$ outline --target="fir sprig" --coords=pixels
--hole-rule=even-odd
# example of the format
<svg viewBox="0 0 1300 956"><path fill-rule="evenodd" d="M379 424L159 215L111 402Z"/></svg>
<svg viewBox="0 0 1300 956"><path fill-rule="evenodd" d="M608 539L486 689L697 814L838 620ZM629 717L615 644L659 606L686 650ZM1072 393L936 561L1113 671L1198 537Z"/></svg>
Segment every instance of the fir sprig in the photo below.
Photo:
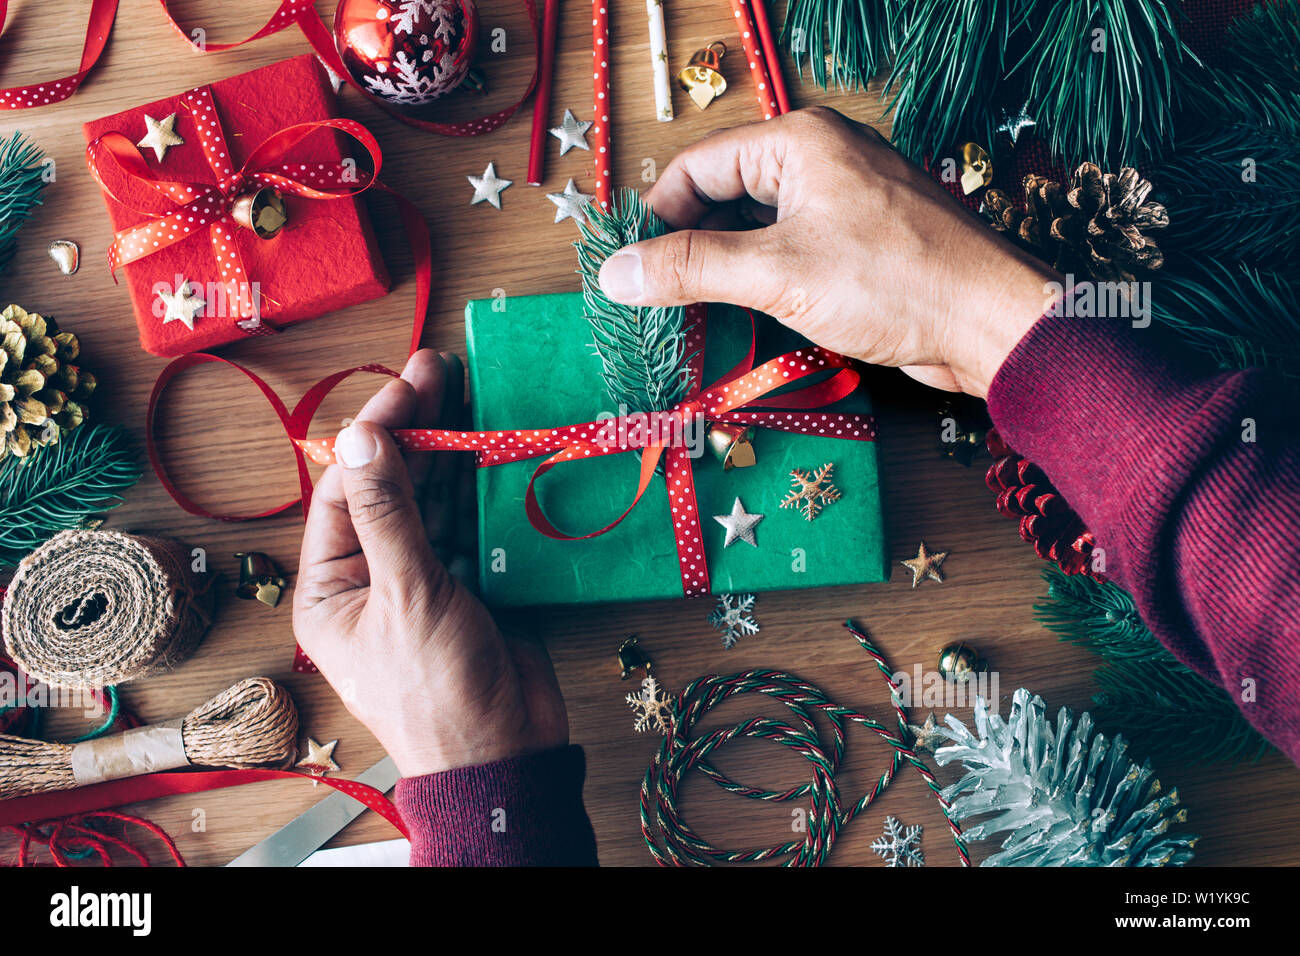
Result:
<svg viewBox="0 0 1300 956"><path fill-rule="evenodd" d="M1067 575L1053 566L1042 571L1048 586L1048 600L1035 606L1037 618L1064 641L1084 647L1105 661L1093 674L1098 690L1093 698L1098 719L1128 735L1150 753L1172 755L1195 762L1255 760L1274 749L1249 723L1227 694L1179 661L1146 627L1131 596L1112 582L1099 582L1085 575Z"/></svg>
<svg viewBox="0 0 1300 956"><path fill-rule="evenodd" d="M608 211L592 203L585 210L587 221L581 225L582 238L576 245L582 279L585 315L593 331L595 348L601 362L604 381L610 398L636 412L664 411L678 403L686 393L689 376L685 346L683 307L636 307L613 302L601 290L597 276L605 260L628 244L664 235L668 229L633 188L619 189Z"/></svg>
<svg viewBox="0 0 1300 956"><path fill-rule="evenodd" d="M119 506L124 492L140 478L142 469L138 453L121 427L87 424L72 431L58 443L44 447L23 458L8 456L0 462L0 567L14 566L27 554L60 530L89 526L97 514Z"/></svg>
<svg viewBox="0 0 1300 956"><path fill-rule="evenodd" d="M33 207L41 203L41 193L46 184L43 174L43 151L17 131L6 139L0 139L0 272L4 269L13 255L15 234L28 218Z"/></svg>

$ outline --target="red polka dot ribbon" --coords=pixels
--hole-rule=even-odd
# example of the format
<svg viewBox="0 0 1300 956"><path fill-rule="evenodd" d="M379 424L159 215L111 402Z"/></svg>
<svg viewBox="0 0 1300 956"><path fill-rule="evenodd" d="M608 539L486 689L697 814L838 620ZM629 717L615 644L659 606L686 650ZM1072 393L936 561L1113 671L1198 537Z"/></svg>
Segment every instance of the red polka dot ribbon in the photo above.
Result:
<svg viewBox="0 0 1300 956"><path fill-rule="evenodd" d="M352 780L313 776L296 771L261 769L227 769L210 771L180 771L150 774L110 781L72 790L43 793L0 801L0 827L60 818L173 795L198 793L269 780L282 779L316 780L356 799L385 818L404 836L409 838L409 834L394 804L378 789Z"/></svg>
<svg viewBox="0 0 1300 956"><path fill-rule="evenodd" d="M739 365L713 385L699 390L699 364L693 364L689 397L667 412L661 428L645 429L640 416L628 416L556 428L467 432L432 429L395 430L392 437L405 450L451 450L476 452L481 468L549 454L531 476L524 501L529 521L540 533L557 540L583 540L610 532L632 511L653 480L658 463L663 459L684 596L708 594L709 579L693 480L690 450L681 438L694 418L702 416L704 421L755 425L802 434L868 441L877 437L874 417L855 414L799 411L823 407L848 395L858 386L859 374L844 356L813 346L787 353L754 368L754 340L751 334L749 352ZM537 497L536 483L545 474L563 463L638 450L643 452L637 489L628 507L607 526L587 533L569 534L558 529L545 514ZM294 439L295 445L317 464L334 463L334 439ZM703 306L691 309L688 341L701 341ZM833 371L829 376L778 395L770 394L809 377ZM753 410L778 406L782 411Z"/></svg>
<svg viewBox="0 0 1300 956"><path fill-rule="evenodd" d="M222 44L206 44L198 42L171 16L168 0L158 0L174 30L198 53L225 51L273 34L296 24L301 30L317 55L336 76L349 83L375 104L403 123L426 131L453 136L471 136L490 132L505 123L530 96L537 82L537 65L523 95L513 104L492 114L470 121L451 123L442 123L424 120L403 114L369 92L350 75L337 51L332 33L316 12L312 0L284 0L268 21L256 32L243 40ZM535 0L524 0L530 22L530 30L536 63L538 20Z"/></svg>
<svg viewBox="0 0 1300 956"><path fill-rule="evenodd" d="M0 110L15 110L41 106L65 100L73 94L96 64L107 43L118 7L118 0L92 0L85 42L78 72L56 80L24 86L0 89ZM0 0L0 31L2 31L7 15L8 0ZM31 10L36 13L37 7L33 3Z"/></svg>
<svg viewBox="0 0 1300 956"><path fill-rule="evenodd" d="M258 314L239 250L232 211L235 201L242 195L262 187L272 187L286 194L317 200L348 199L371 187L377 177L383 160L377 141L363 126L351 120L335 119L296 124L273 134L255 148L241 168L234 168L210 88L205 86L183 93L179 100L189 110L202 150L215 178L215 183L171 181L160 179L133 143L119 132L105 133L88 145L86 154L89 170L105 192L122 205L150 215L147 221L116 233L107 253L111 271L205 232L209 234L218 271L228 302L228 313L247 334L263 334L276 330ZM370 155L373 171L368 173L339 164L293 162L291 152L305 137L322 128L334 128L356 139ZM180 208L160 216L126 202L111 188L109 171L146 185Z"/></svg>

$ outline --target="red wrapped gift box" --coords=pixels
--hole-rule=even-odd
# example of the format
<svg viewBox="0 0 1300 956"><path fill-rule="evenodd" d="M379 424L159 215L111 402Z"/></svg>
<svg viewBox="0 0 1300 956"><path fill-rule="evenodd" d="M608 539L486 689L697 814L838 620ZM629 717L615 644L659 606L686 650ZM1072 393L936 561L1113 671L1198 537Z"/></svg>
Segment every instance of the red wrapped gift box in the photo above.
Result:
<svg viewBox="0 0 1300 956"><path fill-rule="evenodd" d="M288 223L271 239L259 239L249 228L232 229L249 285L257 287L260 316L277 329L386 294L390 285L365 208L357 197L322 200L285 194ZM295 124L334 119L335 94L323 67L313 56L304 55L214 83L208 87L235 169L240 168L259 143ZM210 231L204 227L178 242L121 267L131 295L144 350L166 357L216 347L248 336L233 314L197 315L192 331L181 321L162 322L163 307L156 290L162 284L174 291L179 276L207 292L221 281ZM109 132L119 132L134 144L147 134L145 114L159 120L176 113L174 129L185 144L168 148L161 163L147 147L141 150L149 170L161 180L214 184L218 180L205 154L191 111L180 94L84 124L83 131L88 143ZM180 207L147 185L115 170L105 176L104 197L115 233L175 212ZM316 129L292 148L292 160L344 169L345 160L357 163L364 176L367 160L353 141L331 129Z"/></svg>

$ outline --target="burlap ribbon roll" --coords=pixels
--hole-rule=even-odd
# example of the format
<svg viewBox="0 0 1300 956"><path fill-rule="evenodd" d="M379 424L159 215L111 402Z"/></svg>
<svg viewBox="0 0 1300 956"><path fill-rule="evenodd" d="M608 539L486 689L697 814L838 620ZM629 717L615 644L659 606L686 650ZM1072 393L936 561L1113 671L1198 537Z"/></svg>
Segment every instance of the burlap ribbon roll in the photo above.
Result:
<svg viewBox="0 0 1300 956"><path fill-rule="evenodd" d="M8 654L27 674L49 684L74 688L100 687L129 681L173 666L194 652L211 620L214 597L210 574L193 572L189 548L174 540L98 530L68 530L55 536L21 562L6 595L3 610L3 638Z"/></svg>

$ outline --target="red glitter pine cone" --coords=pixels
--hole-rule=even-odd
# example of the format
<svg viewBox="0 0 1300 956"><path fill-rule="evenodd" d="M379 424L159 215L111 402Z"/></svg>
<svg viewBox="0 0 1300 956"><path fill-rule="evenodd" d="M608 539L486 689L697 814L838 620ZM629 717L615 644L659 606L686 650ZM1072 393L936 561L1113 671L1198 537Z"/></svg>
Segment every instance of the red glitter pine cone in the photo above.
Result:
<svg viewBox="0 0 1300 956"><path fill-rule="evenodd" d="M997 496L996 508L1005 516L1018 519L1021 538L1032 545L1039 557L1053 562L1067 574L1084 574L1099 580L1105 580L1104 574L1092 569L1095 539L1082 520L1038 466L1015 452L1003 440L994 427L988 431L986 442L994 461L986 473L986 484Z"/></svg>

